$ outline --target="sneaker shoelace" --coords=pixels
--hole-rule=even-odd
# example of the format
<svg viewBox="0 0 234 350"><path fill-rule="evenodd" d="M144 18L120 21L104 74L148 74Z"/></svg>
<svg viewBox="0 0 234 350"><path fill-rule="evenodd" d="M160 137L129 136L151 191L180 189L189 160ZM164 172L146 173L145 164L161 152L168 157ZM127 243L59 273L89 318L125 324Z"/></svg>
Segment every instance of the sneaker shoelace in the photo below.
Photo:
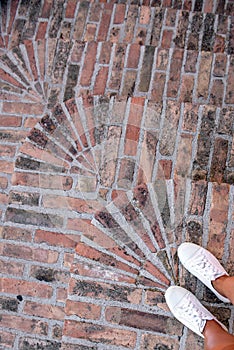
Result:
<svg viewBox="0 0 234 350"><path fill-rule="evenodd" d="M189 295L185 295L181 302L176 306L179 315L184 319L188 320L190 323L195 324L196 328L202 333L203 330L205 326L207 320L211 320L213 318L207 314L204 313L196 304L193 300Z"/></svg>
<svg viewBox="0 0 234 350"><path fill-rule="evenodd" d="M218 269L215 265L216 264L212 264L205 254L203 252L199 252L199 254L198 256L193 258L192 262L190 262L192 267L198 272L203 274L208 280L214 280L223 275L223 272Z"/></svg>

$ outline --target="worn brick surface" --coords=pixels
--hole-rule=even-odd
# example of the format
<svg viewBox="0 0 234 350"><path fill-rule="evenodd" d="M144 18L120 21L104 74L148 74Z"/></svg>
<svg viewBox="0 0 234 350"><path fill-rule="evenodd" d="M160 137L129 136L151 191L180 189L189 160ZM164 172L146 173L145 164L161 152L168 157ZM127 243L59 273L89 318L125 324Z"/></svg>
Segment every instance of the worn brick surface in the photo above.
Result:
<svg viewBox="0 0 234 350"><path fill-rule="evenodd" d="M233 330L233 314L229 306L222 307L208 290L197 287L196 280L179 265L176 247L184 240L203 245L215 254L229 272L233 272L234 242L233 217L234 151L233 128L234 104L233 84L234 78L234 8L232 0L125 0L98 1L62 0L28 1L8 0L0 3L0 251L1 289L0 301L1 315L0 348L16 350L60 349L77 350L91 350L117 348L140 350L167 349L174 350L203 349L203 342L172 318L164 299L164 293L169 284L180 284L203 296L206 306Z"/></svg>

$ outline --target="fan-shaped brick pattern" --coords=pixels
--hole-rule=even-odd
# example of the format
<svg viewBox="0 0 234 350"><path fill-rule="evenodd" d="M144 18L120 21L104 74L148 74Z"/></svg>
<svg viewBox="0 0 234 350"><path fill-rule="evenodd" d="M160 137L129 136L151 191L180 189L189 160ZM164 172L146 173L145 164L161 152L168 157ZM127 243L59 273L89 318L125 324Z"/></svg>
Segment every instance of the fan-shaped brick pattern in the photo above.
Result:
<svg viewBox="0 0 234 350"><path fill-rule="evenodd" d="M173 319L165 303L164 292L170 284L182 284L203 299L205 304L233 331L233 317L230 307L222 304L179 265L176 252L178 245L185 240L200 244L212 251L231 273L233 269L233 196L234 154L233 131L234 103L233 90L234 10L232 1L153 1L121 1L33 0L28 3L22 0L10 0L1 2L0 41L0 182L1 309L0 342L2 348L23 350L50 349L89 350L128 349L141 350L166 349L175 350L192 348L198 350L203 348L203 342Z"/></svg>

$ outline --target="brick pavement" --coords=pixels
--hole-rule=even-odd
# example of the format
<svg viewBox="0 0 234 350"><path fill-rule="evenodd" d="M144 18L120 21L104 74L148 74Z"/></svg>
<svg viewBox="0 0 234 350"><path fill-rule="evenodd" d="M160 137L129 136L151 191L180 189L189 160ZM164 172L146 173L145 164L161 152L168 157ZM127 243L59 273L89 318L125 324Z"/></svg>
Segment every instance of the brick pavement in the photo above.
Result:
<svg viewBox="0 0 234 350"><path fill-rule="evenodd" d="M176 247L183 241L190 241L207 247L219 258L229 272L233 272L234 250L233 200L234 156L233 126L234 118L234 1L199 0L125 1L30 0L1 1L0 44L0 238L1 296L0 348L18 350L92 350L124 349L145 350L168 350L203 349L203 341L172 318L165 303L164 292L169 284L180 284L191 290L233 331L233 308L220 302L178 264Z"/></svg>

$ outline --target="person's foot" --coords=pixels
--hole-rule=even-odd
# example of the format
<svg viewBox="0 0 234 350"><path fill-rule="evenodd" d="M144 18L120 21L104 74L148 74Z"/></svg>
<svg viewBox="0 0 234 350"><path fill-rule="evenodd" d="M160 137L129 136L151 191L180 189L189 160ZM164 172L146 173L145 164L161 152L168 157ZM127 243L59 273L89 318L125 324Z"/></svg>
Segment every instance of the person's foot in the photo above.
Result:
<svg viewBox="0 0 234 350"><path fill-rule="evenodd" d="M183 324L194 332L200 336L204 338L204 336L202 333L206 325L207 321L212 320L216 322L226 331L227 331L226 327L215 318L197 299L192 293L181 287L177 286L172 286L167 289L165 294L165 298L168 306L174 316Z"/></svg>
<svg viewBox="0 0 234 350"><path fill-rule="evenodd" d="M213 281L218 281L218 279L222 277L229 276L225 270L218 261L210 252L203 248L195 244L186 242L180 245L178 249L178 255L181 262L187 270L204 283L220 300L226 303L230 303L230 301L223 292L219 288L216 288L217 284Z"/></svg>

